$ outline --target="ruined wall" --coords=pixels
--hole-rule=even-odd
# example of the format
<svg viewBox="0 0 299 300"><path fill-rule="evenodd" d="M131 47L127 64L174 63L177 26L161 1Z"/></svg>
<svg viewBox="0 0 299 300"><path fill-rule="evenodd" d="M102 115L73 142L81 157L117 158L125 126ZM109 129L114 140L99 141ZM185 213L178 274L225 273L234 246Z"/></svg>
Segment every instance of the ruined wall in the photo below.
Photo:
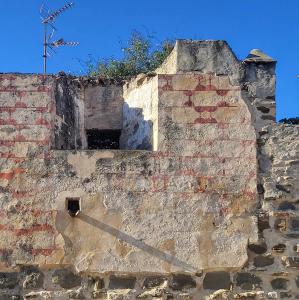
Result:
<svg viewBox="0 0 299 300"><path fill-rule="evenodd" d="M146 77L142 74L139 78L132 82L125 85L124 90L123 121L123 127L121 139L121 149L157 150L158 110L158 82L157 78Z"/></svg>
<svg viewBox="0 0 299 300"><path fill-rule="evenodd" d="M8 180L13 178L16 175L22 173L21 170L16 171L17 165L25 159L34 155L37 159L46 156L50 149L50 145L54 142L54 116L55 112L54 89L54 82L52 77L47 77L46 81L42 76L35 75L5 74L0 74L0 111L1 115L0 120L1 136L0 134L1 144L1 175L1 186L6 187Z"/></svg>
<svg viewBox="0 0 299 300"><path fill-rule="evenodd" d="M23 171L19 174L5 177L5 198L3 212L8 218L4 226L5 254L2 259L3 269L18 271L18 267L39 266L39 270L34 268L25 273L16 273L17 280L29 281L31 277L35 278L33 286L40 290L43 283L50 294L55 294L55 284L65 289L76 287L82 280L65 270L54 270L66 265L84 277L91 276L105 277L108 271L114 275L106 279L106 285L111 291L134 286L137 279L142 283L144 276L154 275L158 285L165 285L167 277L179 295L183 289L193 288L193 293L198 294L202 271L240 269L247 260L247 243L257 241L256 227L251 213L256 204L256 162L255 131L250 122L250 113L241 95L240 87L230 85L228 76L216 76L200 74L182 75L159 75L149 80L157 89L156 98L158 112L157 151L51 151L41 160L32 155L17 163ZM80 197L82 210L77 218L71 218L66 210L66 199ZM151 286L142 292L141 287L127 293L153 293ZM11 224L16 224L16 239L12 237ZM16 201L8 191L19 190ZM188 273L195 277L181 275L172 277L172 273ZM83 285L78 293L91 293ZM69 283L67 276L75 276L74 283ZM132 85L131 93L143 86ZM99 293L107 294L96 285L92 289L100 289ZM64 291L63 297L69 297L70 292ZM50 267L54 271L41 272ZM28 293L25 288L20 293ZM42 283L36 283L38 277Z"/></svg>
<svg viewBox="0 0 299 300"><path fill-rule="evenodd" d="M64 75L56 77L54 89L55 101L55 140L53 145L52 143L52 149L64 150L77 149L87 149L87 142L85 130L84 117L85 106L84 97L84 88L79 84Z"/></svg>
<svg viewBox="0 0 299 300"><path fill-rule="evenodd" d="M238 60L227 43L224 41L215 41L177 40L174 48L172 52L160 68L157 69L157 73L170 74L200 72L206 74L226 75L229 77L231 84L241 86L242 96L246 101L251 112L252 123L255 127L257 132L264 126L275 123L276 118L275 92L276 78L275 71L276 61L256 48L249 53L247 58L242 61Z"/></svg>
<svg viewBox="0 0 299 300"><path fill-rule="evenodd" d="M55 140L51 149L61 150L84 149L90 149L89 140L89 130L95 130L94 135L96 135L97 130L106 131L111 131L116 130L120 132L122 128L123 92L122 86L111 81L92 78L67 76L63 73L55 77L55 84L54 88L55 100Z"/></svg>
<svg viewBox="0 0 299 300"><path fill-rule="evenodd" d="M260 134L262 136L258 139L259 149L259 172L261 179L258 188L261 197L260 208L257 212L259 229L259 243L251 245L249 245L250 255L251 258L247 270L253 273L257 286L264 290L274 290L279 299L287 298L294 299L299 299L298 264L298 251L297 247L298 241L298 205L299 195L298 191L299 185L299 126L278 124L264 127Z"/></svg>
<svg viewBox="0 0 299 300"><path fill-rule="evenodd" d="M45 159L37 160L35 155L25 157L19 164L23 171L18 178L7 178L7 189L18 189L24 192L34 187L35 192L21 194L22 204L28 203L33 208L51 213L55 220L46 220L46 233L39 234L47 251L31 256L17 248L13 249L20 263L40 263L45 260L45 264L72 264L79 271L105 272L110 270L124 272L129 272L133 267L136 272L164 272L179 271L196 272L203 269L242 266L248 257L245 250L248 239L255 239L253 220L249 214L256 201L255 185L256 167L255 136L254 129L250 122L250 114L245 103L241 97L240 88L231 86L226 76L183 75L157 76L149 81L159 89L154 90L158 99L159 114L158 127L158 152L102 151L88 152L50 151ZM107 219L100 218L102 222L134 240L143 240L142 244L122 246L115 245L115 236L108 234L105 238L105 248L101 239L93 238L99 229L81 223L85 214L94 221L98 221L100 215L105 215ZM235 255L228 259L220 254L224 249L222 243L217 244L217 236L224 233L223 228L235 242ZM77 219L70 218L65 208L66 198L81 197L82 215ZM215 230L215 238L209 246L204 242L207 229L207 239ZM244 236L236 232L240 221L244 227ZM153 249L153 254L141 250L147 246ZM232 216L236 217L235 223L225 224ZM124 248L126 255L122 256L119 248ZM31 230L26 238L32 242ZM161 261L161 255L166 257L166 262ZM211 254L211 259L207 259L206 252ZM242 135L237 133L242 125ZM134 88L143 91L143 86ZM201 102L203 98L208 99L206 103ZM202 216L212 214L209 219ZM210 136L202 140L205 134ZM71 242L72 248L67 246Z"/></svg>
<svg viewBox="0 0 299 300"><path fill-rule="evenodd" d="M276 79L275 70L276 62L268 56L256 49L251 51L248 57L243 62L244 70L243 68L242 89L242 96L251 104L252 114L252 120L256 129L258 135L264 126L270 125L275 123L276 119L275 85Z"/></svg>
<svg viewBox="0 0 299 300"><path fill-rule="evenodd" d="M78 150L84 146L85 126L104 128L107 124L115 129L120 128L120 88L80 78L6 74L0 74L0 152L1 156L0 187L0 299L260 299L297 299L299 295L297 233L298 177L298 126L275 125L275 84L274 61L258 51L253 51L245 61L239 61L223 41L180 41L164 66L163 74L148 77L143 75L124 86L122 146L129 150ZM75 138L77 150L53 150L57 137L57 128L67 119L73 126L69 134L66 127L62 131ZM67 211L66 200L80 198L81 212L73 219ZM105 109L105 96L114 100L108 103L116 110L115 120ZM66 149L76 146L60 135L60 141L68 143ZM71 114L62 117L69 109Z"/></svg>
<svg viewBox="0 0 299 300"><path fill-rule="evenodd" d="M26 180L31 172L35 173L42 179L43 175L36 169L30 171L26 164L28 160L33 159L37 162L44 163L49 156L49 152L54 139L55 109L53 78L48 76L45 80L42 76L32 75L1 74L0 79L0 110L1 114L0 133L1 171L0 175L1 231L1 260L0 264L2 271L8 265L16 265L19 256L28 256L32 257L46 253L55 243L46 237L51 230L50 223L55 221L53 212L42 210L43 203L39 207L30 202L31 198L42 191L35 189L34 183ZM28 197L29 201L22 201ZM48 201L44 198L43 202Z"/></svg>
<svg viewBox="0 0 299 300"><path fill-rule="evenodd" d="M97 85L92 86L92 85L87 86L84 91L85 115L85 129L101 129L105 130L110 129L122 129L122 124L123 120L122 116L123 106L123 90L122 85L102 84L101 86Z"/></svg>

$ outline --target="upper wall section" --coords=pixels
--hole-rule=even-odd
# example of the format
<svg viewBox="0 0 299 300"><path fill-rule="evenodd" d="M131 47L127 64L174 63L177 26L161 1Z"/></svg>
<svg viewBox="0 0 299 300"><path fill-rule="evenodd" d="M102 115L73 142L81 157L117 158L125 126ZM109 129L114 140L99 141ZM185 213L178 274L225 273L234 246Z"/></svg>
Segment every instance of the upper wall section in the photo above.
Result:
<svg viewBox="0 0 299 300"><path fill-rule="evenodd" d="M107 140L107 135L101 136L104 132L116 130L120 132L122 125L123 93L122 85L110 81L93 78L78 78L64 75L57 78L55 91L56 111L55 144L52 148L57 149L92 149L96 145L104 147L114 142ZM102 141L94 140L102 137Z"/></svg>
<svg viewBox="0 0 299 300"><path fill-rule="evenodd" d="M123 95L123 90L121 85L113 85L103 85L99 86L95 85L90 85L85 88L84 96L85 102L85 129L98 129L105 130L122 129L122 117Z"/></svg>
<svg viewBox="0 0 299 300"><path fill-rule="evenodd" d="M206 74L219 75L227 75L232 85L241 87L242 95L249 107L252 113L252 121L258 133L262 127L274 123L276 119L275 88L276 81L275 70L276 62L270 57L256 49L251 51L247 58L242 61L238 60L234 53L226 42L221 40L209 41L177 40L172 52L160 68L155 71L159 74L173 74L198 72Z"/></svg>
<svg viewBox="0 0 299 300"><path fill-rule="evenodd" d="M159 73L174 74L184 72L193 72L195 71L205 73L213 73L219 75L230 75L238 78L240 70L238 65L239 61L238 60L228 45L225 41L204 41L182 40L177 40L174 49L163 65L156 71Z"/></svg>
<svg viewBox="0 0 299 300"><path fill-rule="evenodd" d="M9 166L14 166L14 161L18 160L33 154L43 156L50 149L50 145L54 142L54 116L55 112L54 89L55 84L53 78L49 75L46 79L42 76L27 74L0 74L0 149L1 159L11 159ZM9 168L10 172L13 172L14 168Z"/></svg>
<svg viewBox="0 0 299 300"><path fill-rule="evenodd" d="M0 74L0 123L2 127L1 138L4 133L7 138L3 139L13 147L15 143L26 142L29 148L36 142L41 151L52 149L64 150L79 149L90 149L89 140L94 136L88 136L88 130L93 130L93 135L103 131L121 131L122 125L123 91L122 85L109 81L104 81L100 79L80 78L60 74L56 76L48 76L29 74Z"/></svg>

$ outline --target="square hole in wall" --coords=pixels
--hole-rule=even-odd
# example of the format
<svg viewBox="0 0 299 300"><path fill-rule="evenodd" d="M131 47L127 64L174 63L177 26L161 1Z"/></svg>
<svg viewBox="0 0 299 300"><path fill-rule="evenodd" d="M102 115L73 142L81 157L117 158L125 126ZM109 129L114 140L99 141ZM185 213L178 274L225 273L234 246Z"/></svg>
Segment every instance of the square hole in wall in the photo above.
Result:
<svg viewBox="0 0 299 300"><path fill-rule="evenodd" d="M81 210L81 203L80 198L76 197L69 197L71 198L66 198L66 209L68 212L70 216L74 217L78 215Z"/></svg>
<svg viewBox="0 0 299 300"><path fill-rule="evenodd" d="M86 132L88 147L89 150L98 149L119 149L119 143L121 134L121 130L107 130L91 129L87 129Z"/></svg>

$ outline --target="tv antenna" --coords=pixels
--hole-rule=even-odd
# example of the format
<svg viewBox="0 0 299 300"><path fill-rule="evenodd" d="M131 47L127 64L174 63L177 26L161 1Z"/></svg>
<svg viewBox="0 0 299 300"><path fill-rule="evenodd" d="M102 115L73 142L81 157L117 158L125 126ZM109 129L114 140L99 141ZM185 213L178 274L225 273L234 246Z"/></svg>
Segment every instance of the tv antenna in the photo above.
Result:
<svg viewBox="0 0 299 300"><path fill-rule="evenodd" d="M53 40L54 35L57 30L54 25L55 22L57 17L67 10L71 8L74 4L73 2L69 2L59 9L51 12L46 6L45 4L41 5L40 11L42 22L44 26L44 48L43 53L44 71L44 75L46 75L47 71L47 59L51 56L49 52L48 51L49 49L52 53L56 53L54 49L54 48L58 48L62 46L76 46L80 44L77 42L70 41L68 42L61 38L57 40ZM48 34L48 27L51 27L52 30L50 34Z"/></svg>

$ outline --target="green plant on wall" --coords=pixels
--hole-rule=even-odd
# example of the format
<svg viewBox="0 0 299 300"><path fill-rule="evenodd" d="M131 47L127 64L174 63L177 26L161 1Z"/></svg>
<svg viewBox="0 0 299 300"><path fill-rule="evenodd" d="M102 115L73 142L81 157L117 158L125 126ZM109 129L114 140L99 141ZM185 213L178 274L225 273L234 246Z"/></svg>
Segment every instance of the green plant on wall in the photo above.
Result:
<svg viewBox="0 0 299 300"><path fill-rule="evenodd" d="M122 59L110 58L106 60L101 59L95 62L91 58L86 62L87 70L89 76L99 76L106 79L113 79L119 81L129 79L141 73L147 73L152 72L161 65L172 50L174 46L173 42L169 40L166 40L157 46L153 48L153 38L134 31L130 37L127 46L122 49L124 54Z"/></svg>
<svg viewBox="0 0 299 300"><path fill-rule="evenodd" d="M299 125L299 117L295 117L293 118L285 118L279 121L281 123L295 125Z"/></svg>

